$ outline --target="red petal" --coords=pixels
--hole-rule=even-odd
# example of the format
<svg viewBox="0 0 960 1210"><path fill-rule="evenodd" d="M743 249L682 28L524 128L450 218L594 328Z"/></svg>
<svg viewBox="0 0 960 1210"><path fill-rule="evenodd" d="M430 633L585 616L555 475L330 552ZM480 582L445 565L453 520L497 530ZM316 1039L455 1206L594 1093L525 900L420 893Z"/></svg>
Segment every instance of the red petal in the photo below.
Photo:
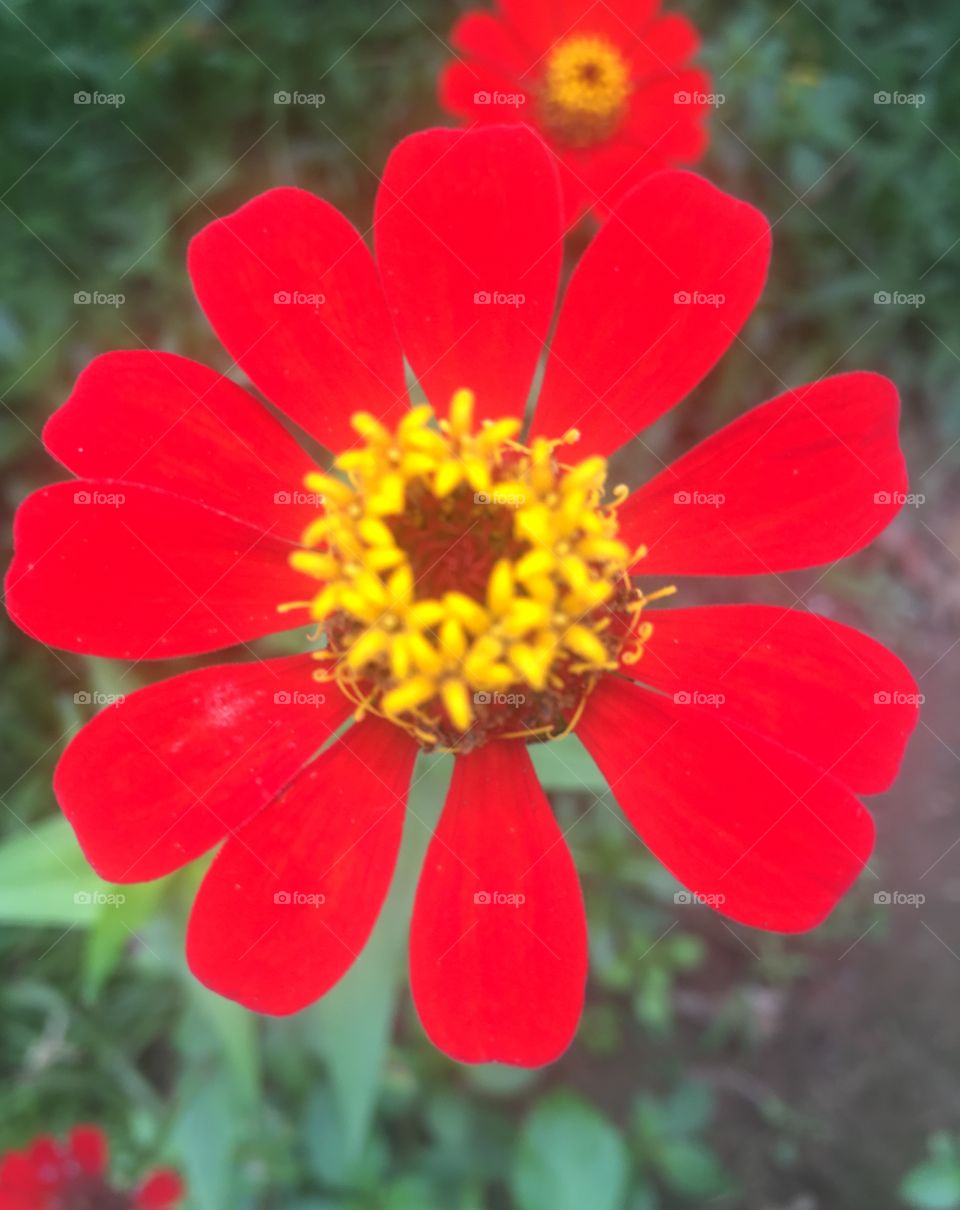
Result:
<svg viewBox="0 0 960 1210"><path fill-rule="evenodd" d="M354 727L311 766L270 809L261 813L224 846L203 881L190 921L187 944L188 960L195 975L210 988L259 1012L281 1015L299 1011L329 990L350 967L369 937L389 887L400 843L407 794L417 748L408 735L394 725L370 717Z"/></svg>
<svg viewBox="0 0 960 1210"><path fill-rule="evenodd" d="M652 175L682 164L696 162L706 149L707 135L704 126L705 102L678 106L674 98L678 91L705 96L710 82L705 73L693 70L673 74L642 86L634 95L629 118L617 137L595 147L581 150L555 147L565 199L565 221L570 226L584 209L591 209L601 218L617 207L623 198Z"/></svg>
<svg viewBox="0 0 960 1210"><path fill-rule="evenodd" d="M138 350L108 353L94 359L81 374L68 401L51 418L43 431L47 449L79 478L124 480L162 488L295 540L316 515L316 509L296 500L304 477L314 464L260 402L222 375L185 358L158 351Z"/></svg>
<svg viewBox="0 0 960 1210"><path fill-rule="evenodd" d="M467 62L456 60L445 65L438 78L438 90L440 105L449 113L470 119L471 124L504 124L532 120L534 98L524 87L502 69L491 67L479 61Z"/></svg>
<svg viewBox="0 0 960 1210"><path fill-rule="evenodd" d="M670 67L686 63L697 53L701 44L699 32L690 20L680 14L670 14L655 22L645 30L635 48L633 58L633 69L636 76L666 75L675 79L677 74Z"/></svg>
<svg viewBox="0 0 960 1210"><path fill-rule="evenodd" d="M106 1172L109 1156L109 1146L107 1138L103 1131L96 1127L81 1125L72 1129L69 1138L69 1152L85 1174L95 1176Z"/></svg>
<svg viewBox="0 0 960 1210"><path fill-rule="evenodd" d="M722 712L694 711L611 676L606 678L589 699L577 732L609 783L621 807L652 853L690 890L733 919L755 927L787 933L806 931L820 923L856 878L872 851L874 832L872 818L844 786L773 743L741 727L725 723Z"/></svg>
<svg viewBox="0 0 960 1210"><path fill-rule="evenodd" d="M0 1157L0 1191L13 1194L34 1193L38 1190L38 1182L33 1163L25 1152L11 1151ZM32 1210L34 1203L14 1200L10 1204L16 1210ZM6 1210L1 1201L0 1208Z"/></svg>
<svg viewBox="0 0 960 1210"><path fill-rule="evenodd" d="M281 187L258 196L224 219L211 223L194 238L189 249L189 270L202 308L231 355L265 395L313 436L337 451L356 439L348 419L357 409L383 416L407 400L402 361L371 255L355 228L329 204L306 191Z"/></svg>
<svg viewBox="0 0 960 1210"><path fill-rule="evenodd" d="M141 690L102 711L74 737L58 764L54 780L55 793L92 866L109 882L140 882L163 876L192 860L241 827L283 789L348 716L352 706L335 685L320 685L311 678L318 663L308 655L192 671ZM104 787L103 770L110 769L108 789Z"/></svg>
<svg viewBox="0 0 960 1210"><path fill-rule="evenodd" d="M573 34L603 36L622 45L629 45L645 30L659 8L659 0L605 0L601 3L593 3L589 0L498 0L501 11L525 44L540 57L564 39Z"/></svg>
<svg viewBox="0 0 960 1210"><path fill-rule="evenodd" d="M38 1210L37 1201L33 1196L15 1192L9 1192L0 1186L0 1210Z"/></svg>
<svg viewBox="0 0 960 1210"><path fill-rule="evenodd" d="M918 719L918 689L909 671L891 651L857 630L810 613L758 605L659 610L648 615L655 628L641 663L622 667L626 674L665 693L692 711L705 707L729 725L753 731L796 753L858 793L869 794L885 791L896 777L905 747Z"/></svg>
<svg viewBox="0 0 960 1210"><path fill-rule="evenodd" d="M572 1041L582 1009L587 962L586 928L582 900L574 864L522 743L494 742L458 759L443 814L426 857L414 907L410 955L412 990L422 1023L433 1042L450 1056L464 1062L498 1061L534 1067L556 1059ZM522 903L494 901L497 895L523 896Z"/></svg>
<svg viewBox="0 0 960 1210"><path fill-rule="evenodd" d="M169 658L215 650L297 625L294 615L278 615L277 605L303 597L303 576L288 567L289 545L273 536L204 506L160 490L122 482L77 480L55 484L31 494L18 510L14 526L15 556L6 577L7 607L13 621L34 639L72 651L131 660Z"/></svg>
<svg viewBox="0 0 960 1210"><path fill-rule="evenodd" d="M156 1172L147 1178L135 1195L135 1206L143 1210L173 1210L184 1196L184 1186L178 1174L172 1170L164 1169Z"/></svg>
<svg viewBox="0 0 960 1210"><path fill-rule="evenodd" d="M458 20L449 36L449 44L469 59L476 58L482 65L505 73L517 83L521 74L531 66L531 57L517 41L510 27L491 13L483 11L472 11L465 14Z"/></svg>
<svg viewBox="0 0 960 1210"><path fill-rule="evenodd" d="M791 391L745 414L706 440L632 495L619 513L623 540L651 547L641 566L644 575L738 575L788 571L842 559L869 544L901 509L907 488L906 470L898 439L899 400L895 386L884 377L852 372Z"/></svg>
<svg viewBox="0 0 960 1210"><path fill-rule="evenodd" d="M476 393L478 416L522 415L553 314L562 253L562 235L559 190L551 156L539 138L525 127L498 127L464 131L432 130L406 138L390 156L376 204L376 243L387 295L407 355L430 401L442 413L455 389L469 387Z"/></svg>
<svg viewBox="0 0 960 1210"><path fill-rule="evenodd" d="M769 226L760 213L690 173L669 172L654 176L628 195L593 240L571 278L562 308L533 425L534 433L554 437L573 427L583 432L576 454L610 453L683 398L721 357L749 315L765 281L770 249ZM718 305L684 304L682 298L702 299L707 296L723 297Z"/></svg>
<svg viewBox="0 0 960 1210"><path fill-rule="evenodd" d="M702 124L706 114L712 110L706 101L712 86L710 75L696 68L671 71L641 85L634 96L629 118L623 132L623 140L639 149L649 149L652 156L666 159L685 157L695 150L699 154L702 150ZM698 135L697 141L691 141L691 131ZM690 99L679 103L679 96Z"/></svg>

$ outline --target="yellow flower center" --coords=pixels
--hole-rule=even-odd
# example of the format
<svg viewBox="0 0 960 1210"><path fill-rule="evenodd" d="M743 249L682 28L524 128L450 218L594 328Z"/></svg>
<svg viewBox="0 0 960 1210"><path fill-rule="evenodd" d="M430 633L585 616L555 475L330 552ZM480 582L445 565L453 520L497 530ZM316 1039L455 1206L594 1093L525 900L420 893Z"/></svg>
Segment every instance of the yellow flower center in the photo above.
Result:
<svg viewBox="0 0 960 1210"><path fill-rule="evenodd" d="M542 120L555 136L574 146L588 146L613 134L623 117L631 90L630 64L616 47L599 37L575 35L563 40L551 51L546 60L540 107Z"/></svg>
<svg viewBox="0 0 960 1210"><path fill-rule="evenodd" d="M336 681L362 712L371 711L405 727L423 746L465 751L491 738L556 738L569 731L600 674L639 658L653 627L639 616L646 603L672 589L646 597L630 584L629 569L645 552L632 550L618 539L616 511L627 491L619 487L605 505L606 462L597 456L569 465L558 458L559 449L578 440L574 431L555 441L537 438L529 449L516 441L520 420L503 419L474 426L472 392L456 392L448 419L435 424L429 406L409 410L392 432L368 413L356 413L350 422L362 441L335 459L331 474L310 473L305 486L324 497L324 515L309 526L290 564L321 584L310 599L281 605L281 611L305 608L327 637L316 679Z"/></svg>

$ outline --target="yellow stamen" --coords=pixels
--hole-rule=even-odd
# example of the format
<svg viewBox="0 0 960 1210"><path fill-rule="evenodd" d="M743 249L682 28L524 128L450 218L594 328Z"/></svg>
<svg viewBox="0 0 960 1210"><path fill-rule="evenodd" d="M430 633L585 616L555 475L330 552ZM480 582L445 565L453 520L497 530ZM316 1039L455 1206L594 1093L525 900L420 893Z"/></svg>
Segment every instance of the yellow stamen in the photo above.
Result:
<svg viewBox="0 0 960 1210"><path fill-rule="evenodd" d="M622 120L632 88L629 60L619 49L604 38L572 34L558 43L546 57L540 106L542 119L558 138L575 146L589 146L610 136Z"/></svg>
<svg viewBox="0 0 960 1210"><path fill-rule="evenodd" d="M606 460L593 456L572 464L560 462L557 451L578 439L572 430L556 441L538 437L529 449L515 442L520 422L511 417L475 425L473 393L457 391L448 418L435 427L429 406L411 409L392 431L370 413L356 413L351 422L362 443L337 458L328 474L310 473L306 486L324 496L325 511L307 529L290 565L316 583L312 598L279 606L283 612L303 608L327 633L328 647L314 655L325 664L317 675L336 682L361 713L372 712L395 721L423 744L457 749L492 737L555 738L566 732L601 674L640 658L653 626L641 615L646 604L674 590L664 589L643 596L629 584L632 567L647 551L626 546L618 537L617 509L626 495L617 487L606 504ZM447 535L436 554L419 546L434 539L439 525ZM445 584L445 558L456 552Z"/></svg>

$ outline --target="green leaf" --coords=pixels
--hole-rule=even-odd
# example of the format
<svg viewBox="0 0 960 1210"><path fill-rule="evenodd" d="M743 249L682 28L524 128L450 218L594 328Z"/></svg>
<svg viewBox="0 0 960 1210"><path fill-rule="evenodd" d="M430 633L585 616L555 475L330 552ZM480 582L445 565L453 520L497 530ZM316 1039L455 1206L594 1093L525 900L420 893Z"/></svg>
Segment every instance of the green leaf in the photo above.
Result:
<svg viewBox="0 0 960 1210"><path fill-rule="evenodd" d="M670 973L661 966L651 966L646 972L639 988L633 999L634 1012L639 1020L650 1032L663 1035L669 1032L672 1024L672 979Z"/></svg>
<svg viewBox="0 0 960 1210"><path fill-rule="evenodd" d="M582 743L574 734L556 742L531 745L529 751L541 784L547 792L568 791L580 791L599 796L607 793L607 783Z"/></svg>
<svg viewBox="0 0 960 1210"><path fill-rule="evenodd" d="M26 825L0 846L0 921L6 923L87 927L96 923L105 901L95 902L98 896L109 896L114 890L98 878L88 865L65 818L59 815L34 826Z"/></svg>
<svg viewBox="0 0 960 1210"><path fill-rule="evenodd" d="M672 1191L691 1198L701 1198L729 1192L731 1184L719 1161L707 1147L691 1140L677 1139L663 1139L653 1160L662 1178Z"/></svg>
<svg viewBox="0 0 960 1210"><path fill-rule="evenodd" d="M535 1069L523 1068L497 1063L486 1063L464 1068L463 1076L469 1085L486 1096L507 1098L516 1096L530 1089L540 1079L540 1073Z"/></svg>
<svg viewBox="0 0 960 1210"><path fill-rule="evenodd" d="M105 983L117 966L126 947L137 938L137 932L150 918L165 888L163 881L116 888L117 902L103 905L88 933L83 963L83 997L88 1002L94 1001Z"/></svg>
<svg viewBox="0 0 960 1210"><path fill-rule="evenodd" d="M391 890L370 940L349 973L311 1010L312 1045L326 1063L343 1126L340 1154L344 1171L355 1162L365 1145L380 1086L398 988L406 968L406 939L416 884L433 827L439 818L453 766L449 758L432 756L419 759L413 778L403 844Z"/></svg>
<svg viewBox="0 0 960 1210"><path fill-rule="evenodd" d="M899 1192L902 1199L917 1210L956 1210L960 1205L960 1155L949 1136L938 1135L929 1140L930 1158L907 1174L901 1184Z"/></svg>
<svg viewBox="0 0 960 1210"><path fill-rule="evenodd" d="M558 1092L543 1100L527 1118L520 1133L511 1180L511 1188L519 1210L583 1210L587 1205L592 1210L621 1210L626 1196L629 1154L617 1130L589 1104L570 1092Z"/></svg>
<svg viewBox="0 0 960 1210"><path fill-rule="evenodd" d="M382 1203L382 1210L439 1210L440 1203L436 1199L428 1181L420 1176L408 1176L401 1179L390 1186L385 1192Z"/></svg>
<svg viewBox="0 0 960 1210"><path fill-rule="evenodd" d="M680 1136L685 1137L704 1131L713 1116L714 1100L711 1089L705 1084L686 1081L675 1088L662 1104L662 1125L665 1133L673 1137Z"/></svg>
<svg viewBox="0 0 960 1210"><path fill-rule="evenodd" d="M199 1210L222 1210L237 1203L231 1196L234 1180L233 1154L239 1135L240 1125L234 1111L234 1091L231 1081L221 1073L212 1075L203 1081L178 1117L173 1132L173 1146L190 1194L191 1206Z"/></svg>
<svg viewBox="0 0 960 1210"><path fill-rule="evenodd" d="M232 1083L234 1101L231 1112L236 1118L238 1109L253 1111L257 1104L260 1094L260 1054L257 1030L257 1017L243 1006L209 991L191 977L191 994L195 1003L195 1011L205 1018L222 1060L224 1071Z"/></svg>

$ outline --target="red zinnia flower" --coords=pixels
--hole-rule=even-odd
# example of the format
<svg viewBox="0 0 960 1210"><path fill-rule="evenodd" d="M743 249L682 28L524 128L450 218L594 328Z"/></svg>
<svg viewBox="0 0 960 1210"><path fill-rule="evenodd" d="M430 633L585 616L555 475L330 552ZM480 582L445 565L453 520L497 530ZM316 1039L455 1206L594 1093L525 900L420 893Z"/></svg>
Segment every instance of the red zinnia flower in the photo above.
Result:
<svg viewBox="0 0 960 1210"><path fill-rule="evenodd" d="M500 14L474 10L461 17L449 39L458 58L447 65L439 80L440 102L449 113L475 123L518 121L535 127L558 159L568 225L589 208L603 215L631 188L656 170L698 161L706 148L705 113L713 102L709 75L688 65L700 46L697 31L683 15L659 15L659 0L498 0Z"/></svg>
<svg viewBox="0 0 960 1210"><path fill-rule="evenodd" d="M857 875L872 848L873 823L855 796L889 786L917 714L909 672L887 650L858 632L806 612L748 605L644 612L675 576L774 573L835 561L866 545L896 514L906 485L895 387L875 374L851 373L785 392L708 439L637 491L604 495L605 457L683 398L725 351L753 307L768 269L769 229L761 214L694 175L665 172L628 194L586 251L567 288L529 437L516 437L552 321L562 258L561 201L551 154L527 127L418 133L391 154L376 207L377 264L357 232L324 201L296 189L274 189L206 228L190 246L190 271L203 309L238 365L274 405L338 454L333 473L319 474L285 429L249 394L222 375L167 352L133 351L96 358L44 432L48 449L80 478L37 491L19 510L7 602L17 624L49 645L128 660L196 655L315 620L327 635L324 651L197 670L142 690L104 711L73 739L57 768L55 791L95 869L120 883L162 877L225 841L201 885L188 933L188 961L204 984L261 1012L293 1013L323 994L349 968L374 926L394 869L418 746L458 751L450 793L420 879L411 935L412 990L427 1033L460 1060L543 1064L565 1048L580 1017L588 953L578 878L525 746L575 727L645 842L682 882L744 924L791 932L817 925ZM438 429L424 406L410 410L401 347L433 406L454 400ZM316 755L355 709L362 720ZM640 568L651 591L645 596L629 579Z"/></svg>
<svg viewBox="0 0 960 1210"><path fill-rule="evenodd" d="M134 1192L124 1192L113 1187L108 1180L108 1140L97 1127L85 1125L74 1127L65 1143L43 1135L21 1151L11 1151L0 1158L0 1210L175 1210L181 1203L183 1188L180 1178L171 1170L158 1170L144 1179Z"/></svg>

